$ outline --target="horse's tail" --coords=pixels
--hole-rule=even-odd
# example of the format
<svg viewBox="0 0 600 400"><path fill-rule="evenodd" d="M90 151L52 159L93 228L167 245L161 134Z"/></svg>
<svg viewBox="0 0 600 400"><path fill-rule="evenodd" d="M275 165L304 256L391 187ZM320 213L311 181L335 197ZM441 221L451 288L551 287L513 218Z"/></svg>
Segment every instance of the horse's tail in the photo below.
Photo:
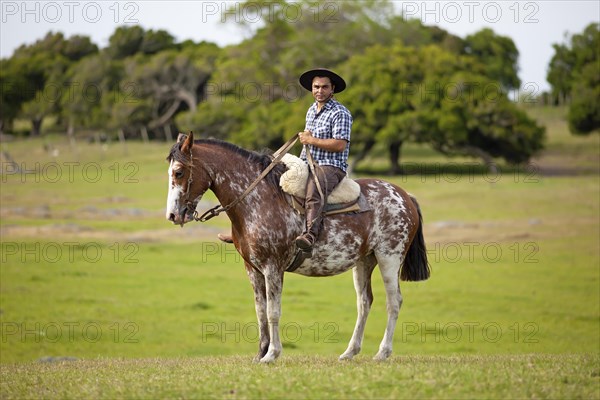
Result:
<svg viewBox="0 0 600 400"><path fill-rule="evenodd" d="M427 254L423 231L423 220L421 210L416 198L411 195L410 197L417 209L419 220L419 225L415 236L406 254L401 270L400 278L404 281L420 281L428 279L430 276L430 267L427 258Z"/></svg>

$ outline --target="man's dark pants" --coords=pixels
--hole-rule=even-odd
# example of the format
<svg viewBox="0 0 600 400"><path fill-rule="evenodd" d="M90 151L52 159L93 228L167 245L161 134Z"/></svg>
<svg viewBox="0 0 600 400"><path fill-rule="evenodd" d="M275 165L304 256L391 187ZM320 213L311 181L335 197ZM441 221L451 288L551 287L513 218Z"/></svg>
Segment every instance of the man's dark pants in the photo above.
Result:
<svg viewBox="0 0 600 400"><path fill-rule="evenodd" d="M305 233L309 233L313 242L317 240L321 228L322 216L327 199L333 190L341 181L346 175L345 171L337 167L326 165L320 166L316 164L315 169L324 197L322 204L321 199L312 171L309 176L306 187L306 197L305 201L306 217L306 229Z"/></svg>

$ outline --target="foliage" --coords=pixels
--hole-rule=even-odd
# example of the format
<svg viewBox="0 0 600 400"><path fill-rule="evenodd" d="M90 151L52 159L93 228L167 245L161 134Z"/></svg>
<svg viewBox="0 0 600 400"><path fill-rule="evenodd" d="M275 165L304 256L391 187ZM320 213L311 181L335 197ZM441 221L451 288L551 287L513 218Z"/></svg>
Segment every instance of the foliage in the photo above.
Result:
<svg viewBox="0 0 600 400"><path fill-rule="evenodd" d="M569 102L569 109L568 120L571 133L585 135L595 131L600 133L600 32L598 23L592 23L586 27L582 33L573 35L569 44L553 44L555 53L551 60L548 71L547 78L552 87L552 92L555 98L555 103L564 102Z"/></svg>
<svg viewBox="0 0 600 400"><path fill-rule="evenodd" d="M59 110L60 100L64 90L64 77L69 66L85 58L98 52L97 46L87 37L75 35L65 40L63 33L55 33L49 32L44 38L28 46L24 45L18 48L10 59L2 60L2 109L6 104L6 108L0 115L2 122L2 126L11 127L13 119L19 116L32 120L32 136L39 135L41 123L44 117ZM5 92L5 83L9 90Z"/></svg>
<svg viewBox="0 0 600 400"><path fill-rule="evenodd" d="M595 62L591 62L582 67L577 75L579 79L574 83L571 98L571 103L569 107L568 119L570 131L575 134L585 135L595 131L600 133L600 58Z"/></svg>
<svg viewBox="0 0 600 400"><path fill-rule="evenodd" d="M521 82L517 75L518 69L518 59L519 53L514 43L511 38L495 34L490 28L485 28L471 35L468 35L465 39L465 52L473 56L486 66L486 76L500 83L505 90L519 88Z"/></svg>
<svg viewBox="0 0 600 400"><path fill-rule="evenodd" d="M444 98L457 73L470 82L497 83L503 92L518 87L518 52L512 40L485 29L461 39L438 27L424 25L418 20L408 20L395 13L393 2L386 0L372 0L357 2L335 2L304 0L298 2L250 0L233 5L224 14L227 23L234 23L251 34L239 44L222 48L210 43L178 42L165 30L146 30L140 26L122 26L115 29L106 48L100 50L85 36L65 37L52 33L32 45L20 47L9 60L2 60L1 80L7 89L2 91L2 128L8 130L15 117L29 118L33 124L32 134L38 134L44 116L55 115L59 125L71 135L77 130L101 131L111 136L120 131L121 136L172 139L177 130L193 130L202 134L222 138L250 148L276 147L291 135L303 129L305 112L312 101L311 95L298 85L297 78L303 71L318 66L341 70L349 83L348 91L337 96L354 114L353 153L356 161L367 155L376 142L388 144L393 174L400 171L399 156L403 144L410 141L425 142L446 153L464 152L490 159L497 156L516 162L524 162L540 148L543 134L509 104L504 96L495 104L482 105L481 96L451 105ZM64 89L54 102L41 101L57 86ZM590 103L582 103L575 115L580 115ZM490 122L501 124L493 127L475 125Z"/></svg>
<svg viewBox="0 0 600 400"><path fill-rule="evenodd" d="M374 46L366 50L364 54L355 56L344 66L345 73L353 83L347 91L347 103L354 112L355 121L353 137L354 141L367 143L382 142L392 145L395 141L403 142L408 140L430 143L433 147L446 154L465 154L482 158L488 166L493 164L492 157L501 157L510 162L517 163L526 161L542 147L545 131L507 99L503 89L498 82L484 75L484 65L477 59L466 55L458 56L433 45L417 48L397 44L389 47ZM369 74L361 73L368 70Z"/></svg>
<svg viewBox="0 0 600 400"><path fill-rule="evenodd" d="M106 105L115 94L117 86L124 75L122 63L113 61L100 54L94 54L71 66L65 75L65 86L71 89L64 91L61 100L62 113L71 128L82 127L100 129L105 129L110 113Z"/></svg>
<svg viewBox="0 0 600 400"><path fill-rule="evenodd" d="M131 110L131 113L120 112L121 117L112 121L118 126L131 128L145 126L150 129L155 130L171 123L176 113L183 110L194 110L204 96L205 86L214 69L214 63L219 51L215 45L207 43L202 43L195 46L188 46L181 49L165 50L149 56L138 54L125 60L124 65L126 79L121 82L123 104L114 104L113 108L123 108Z"/></svg>

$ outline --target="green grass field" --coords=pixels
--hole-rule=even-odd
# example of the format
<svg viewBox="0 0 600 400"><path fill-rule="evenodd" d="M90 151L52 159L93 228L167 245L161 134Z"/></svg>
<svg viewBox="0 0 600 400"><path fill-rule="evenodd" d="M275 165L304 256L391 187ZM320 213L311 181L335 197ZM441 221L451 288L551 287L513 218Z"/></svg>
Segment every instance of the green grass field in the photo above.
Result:
<svg viewBox="0 0 600 400"><path fill-rule="evenodd" d="M404 300L394 342L394 354L387 363L372 362L385 328L385 296L378 270L373 283L375 303L370 314L361 355L349 363L338 363L337 356L345 350L355 322L355 298L351 273L329 278L307 278L287 273L284 287L282 325L284 353L274 367L251 364L258 343L252 291L240 258L233 248L216 242L216 233L230 229L226 217L175 228L164 219L168 144L116 143L102 145L80 142L75 149L59 136L2 143L2 147L26 173L18 173L2 158L0 225L1 239L0 298L0 398L130 397L295 398L433 397L438 398L600 398L600 142L598 134L585 138L569 136L560 112L541 108L529 111L548 127L547 150L533 161L532 166L516 168L499 164L501 173L492 175L470 167L476 160L447 159L422 146L412 145L405 148L402 161L418 169L411 176L389 178L418 197L425 217L425 235L433 272L430 281L401 284ZM204 210L216 202L210 192L200 205ZM364 161L377 170L380 157Z"/></svg>

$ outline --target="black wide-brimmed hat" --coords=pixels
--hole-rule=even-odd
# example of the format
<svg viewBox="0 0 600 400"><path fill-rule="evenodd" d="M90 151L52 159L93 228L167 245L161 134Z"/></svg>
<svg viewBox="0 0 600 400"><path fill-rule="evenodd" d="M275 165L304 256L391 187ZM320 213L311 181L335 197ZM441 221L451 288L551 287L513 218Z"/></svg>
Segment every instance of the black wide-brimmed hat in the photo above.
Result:
<svg viewBox="0 0 600 400"><path fill-rule="evenodd" d="M299 79L300 84L308 91L312 91L312 82L315 77L329 77L331 81L334 86L334 93L340 93L346 88L346 84L343 78L338 75L332 71L324 68L319 68L307 71L302 74Z"/></svg>

